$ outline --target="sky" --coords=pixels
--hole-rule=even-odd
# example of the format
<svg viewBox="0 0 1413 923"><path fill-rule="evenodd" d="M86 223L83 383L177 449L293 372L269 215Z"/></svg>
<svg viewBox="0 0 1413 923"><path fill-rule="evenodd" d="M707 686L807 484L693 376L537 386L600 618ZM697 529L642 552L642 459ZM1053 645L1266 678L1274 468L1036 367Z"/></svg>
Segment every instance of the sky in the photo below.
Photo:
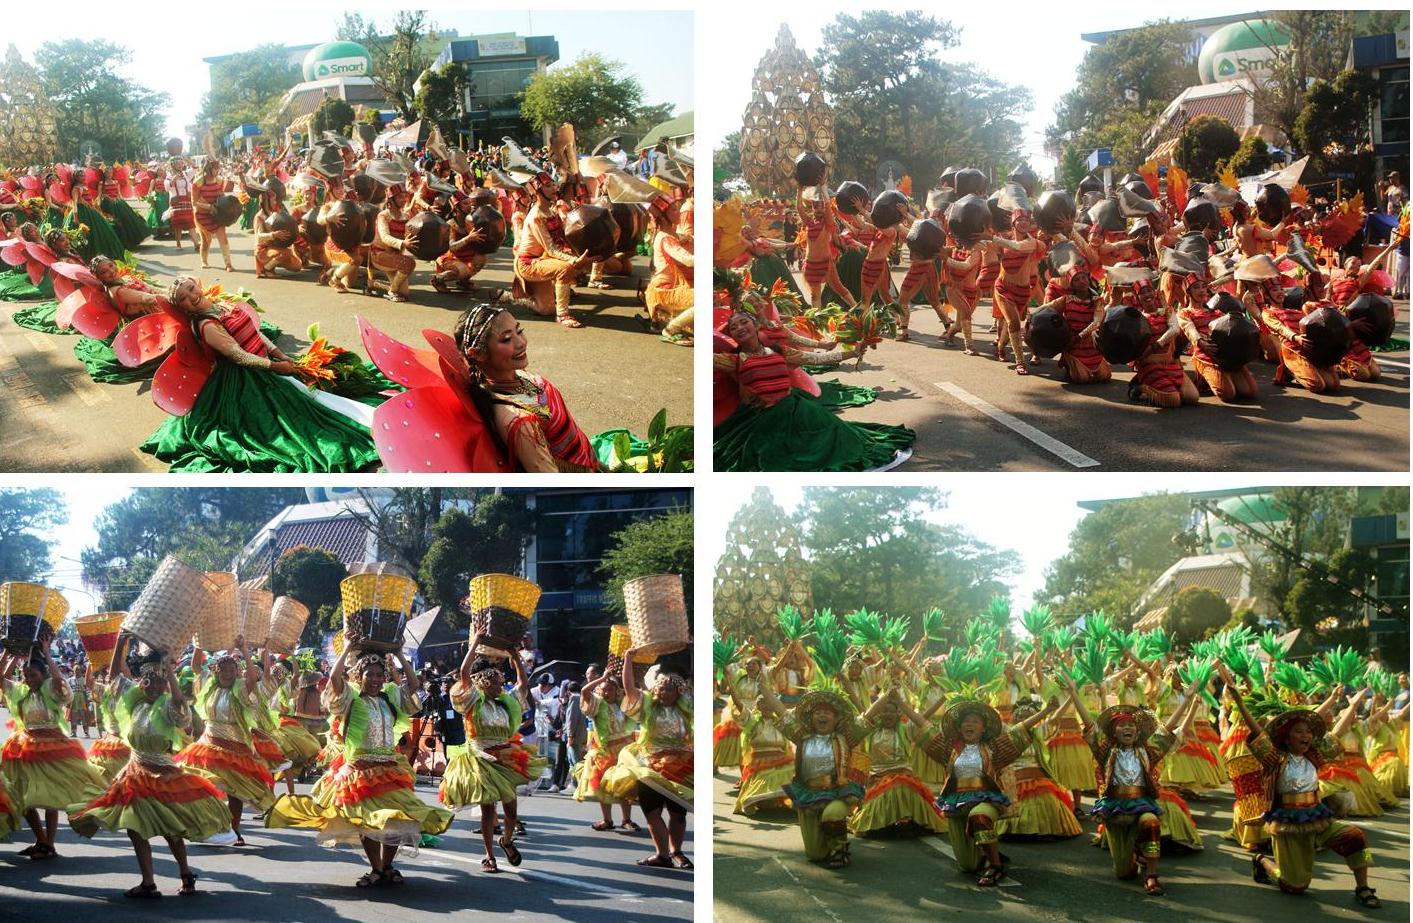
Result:
<svg viewBox="0 0 1413 923"><path fill-rule="evenodd" d="M946 508L928 517L935 522L959 525L984 543L1018 552L1023 568L1012 585L1013 612L1029 606L1044 586L1046 566L1066 552L1070 533L1087 512L1076 505L1081 501L1131 497L1162 490L1173 491L1206 489L1217 486L1209 475L1169 475L1161 485L1148 475L1109 474L1102 478L1072 474L1001 474L908 479L910 486L936 486L949 493ZM740 481L741 489L720 492L721 503L698 502L698 540L706 554L698 558L714 565L724 551L726 530L734 514L749 501L752 490ZM798 507L804 488L795 482L771 485L772 497L788 513ZM1264 486L1272 483L1271 477L1222 476L1220 487Z"/></svg>
<svg viewBox="0 0 1413 923"><path fill-rule="evenodd" d="M192 41L195 22L189 15L114 16L106 4L102 16L37 17L30 28L8 30L3 42L12 43L31 64L35 50L46 41L74 38L108 40L130 49L133 60L119 71L134 82L171 95L166 134L185 137L184 127L193 122L209 85L209 67L202 58L241 52L275 40L292 46L330 41L346 7L324 3L278 4L247 2L222 12L209 29L199 30L201 41ZM644 87L644 104L673 103L679 113L693 109L693 72L692 13L677 11L637 11L469 10L464 5L456 9L428 9L430 19L441 29L454 29L461 35L515 32L521 35L552 35L559 41L560 65L571 63L583 53L595 51L623 62ZM353 10L388 26L395 14L381 5ZM53 28L62 22L62 34Z"/></svg>
<svg viewBox="0 0 1413 923"><path fill-rule="evenodd" d="M887 3L873 6L903 9L922 8L960 28L960 46L940 52L941 59L950 63L973 62L1002 82L1030 89L1033 107L1024 123L1023 153L1042 177L1053 172L1054 161L1043 153L1044 132L1062 95L1073 87L1075 72L1089 46L1079 34L1134 27L1162 18L1196 19L1229 14L1244 8L1198 4L1179 7L1148 5L1028 3L1011 6L1008 13L988 4L917 5ZM819 47L821 30L843 8L852 13L859 7L836 4L791 5L785 17L766 15L756 17L750 30L732 30L732 64L720 71L700 109L709 110L712 126L722 127L721 134L740 129L741 116L751 98L751 79L757 62L773 46L780 22L788 23L797 45L812 57ZM701 27L709 40L713 31L731 27L710 23L704 16ZM1193 84L1198 83L1194 65Z"/></svg>
<svg viewBox="0 0 1413 923"><path fill-rule="evenodd" d="M120 500L130 492L129 488L113 484L108 478L66 478L58 489L64 497L69 509L68 521L53 532L56 545L51 548L52 573L43 582L62 591L70 603L70 617L95 612L100 601L93 592L83 587L80 560L81 550L96 543L95 521L105 507Z"/></svg>

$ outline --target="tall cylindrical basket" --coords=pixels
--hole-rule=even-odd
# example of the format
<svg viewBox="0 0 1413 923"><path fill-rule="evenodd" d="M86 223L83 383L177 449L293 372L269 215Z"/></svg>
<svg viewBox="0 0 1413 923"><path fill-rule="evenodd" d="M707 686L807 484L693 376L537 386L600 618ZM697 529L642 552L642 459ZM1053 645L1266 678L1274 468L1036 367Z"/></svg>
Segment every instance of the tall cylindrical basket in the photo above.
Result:
<svg viewBox="0 0 1413 923"><path fill-rule="evenodd" d="M96 671L107 669L111 663L126 611L97 613L76 617L73 621L92 669Z"/></svg>
<svg viewBox="0 0 1413 923"><path fill-rule="evenodd" d="M206 576L210 584L208 605L196 626L193 641L197 647L207 651L225 650L232 647L239 630L237 621L239 606L237 578L233 572L207 572Z"/></svg>
<svg viewBox="0 0 1413 923"><path fill-rule="evenodd" d="M160 564L137 599L130 607L122 627L153 649L175 655L183 650L193 635L197 622L208 609L212 585L204 573L169 555Z"/></svg>
<svg viewBox="0 0 1413 923"><path fill-rule="evenodd" d="M481 634L478 652L505 657L513 656L524 636L541 594L541 588L532 582L510 574L484 574L472 579L469 585L471 616L471 634Z"/></svg>
<svg viewBox="0 0 1413 923"><path fill-rule="evenodd" d="M310 615L309 609L302 603L290 597L282 596L274 600L270 620L270 628L266 645L268 649L276 653L291 654L297 646L302 631Z"/></svg>
<svg viewBox="0 0 1413 923"><path fill-rule="evenodd" d="M7 653L27 655L37 643L46 645L53 639L69 609L69 603L58 590L35 583L15 581L0 584L0 642Z"/></svg>
<svg viewBox="0 0 1413 923"><path fill-rule="evenodd" d="M639 577L624 584L623 590L628 624L634 646L639 652L659 657L685 649L690 643L690 631L686 611L681 575L663 574Z"/></svg>

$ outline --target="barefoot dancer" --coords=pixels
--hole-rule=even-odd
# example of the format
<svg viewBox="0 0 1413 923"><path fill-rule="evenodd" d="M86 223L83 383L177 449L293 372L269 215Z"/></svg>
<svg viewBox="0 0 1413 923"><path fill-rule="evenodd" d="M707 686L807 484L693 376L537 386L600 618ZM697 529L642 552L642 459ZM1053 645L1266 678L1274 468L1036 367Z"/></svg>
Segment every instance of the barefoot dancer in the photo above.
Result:
<svg viewBox="0 0 1413 923"><path fill-rule="evenodd" d="M843 299L846 306L854 307L857 303L839 276L836 261L840 237L832 201L824 194L822 187L813 187L813 195L807 199L804 187L797 192L796 209L804 224L803 229L806 237L804 267L803 272L812 307L823 307L823 291L826 284Z"/></svg>
<svg viewBox="0 0 1413 923"><path fill-rule="evenodd" d="M1018 208L1012 212L1012 225L1009 237L1000 233L993 238L993 244L1000 249L1001 274L996 284L994 299L1002 314L995 344L995 359L1005 361L1005 344L1009 341L1015 360L1014 368L1018 375L1028 375L1022 344L1022 328L1039 263L1045 252L1044 245L1030 234L1035 227L1030 211Z"/></svg>

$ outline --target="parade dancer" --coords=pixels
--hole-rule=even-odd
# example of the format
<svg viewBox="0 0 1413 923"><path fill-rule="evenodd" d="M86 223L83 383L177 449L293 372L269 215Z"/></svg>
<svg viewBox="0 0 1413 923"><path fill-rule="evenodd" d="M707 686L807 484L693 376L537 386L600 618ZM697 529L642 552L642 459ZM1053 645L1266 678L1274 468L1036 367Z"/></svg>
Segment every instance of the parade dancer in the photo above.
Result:
<svg viewBox="0 0 1413 923"><path fill-rule="evenodd" d="M45 644L27 658L22 654L0 655L0 688L15 728L0 750L0 777L16 812L21 812L35 836L35 843L18 853L36 861L58 858L55 844L59 812L101 796L107 785L97 770L87 762L82 745L70 737L63 713L73 694ZM15 667L22 666L20 683L10 679Z"/></svg>
<svg viewBox="0 0 1413 923"><path fill-rule="evenodd" d="M1099 384L1109 381L1112 376L1111 368L1097 347L1094 336L1105 315L1096 308L1096 299L1088 264L1081 262L1067 270L1063 277L1051 280L1047 295L1054 295L1053 300L1047 301L1042 307L1058 308L1071 332L1070 346L1058 356L1063 375L1073 384Z"/></svg>
<svg viewBox="0 0 1413 923"><path fill-rule="evenodd" d="M861 743L861 750L867 754L869 771L862 803L849 819L849 833L858 836L911 824L923 832L942 833L948 830L947 819L934 801L934 793L912 772L912 751L928 733L926 721L908 706L896 686L890 683L888 689L874 701L860 719L869 731ZM914 727L910 730L901 723L905 716Z"/></svg>
<svg viewBox="0 0 1413 923"><path fill-rule="evenodd" d="M1333 735L1326 735L1327 722L1319 712L1304 708L1290 708L1270 718L1262 725L1253 718L1225 665L1218 665L1219 673L1230 689L1243 723L1249 731L1249 744L1261 767L1261 794L1265 809L1255 822L1263 822L1272 840L1274 858L1257 853L1252 856L1252 876L1259 883L1274 883L1287 894L1303 894L1312 882L1316 852L1326 847L1343 858L1355 877L1355 900L1367 908L1379 908L1382 904L1367 878L1372 859L1364 833L1356 826L1337 820L1319 797L1318 771L1323 764L1337 757L1338 745L1334 739L1355 720L1353 711L1347 713Z"/></svg>
<svg viewBox="0 0 1413 923"><path fill-rule="evenodd" d="M297 232L284 228L276 230L273 226L278 222L282 224L293 218L286 209L283 199L283 186L278 179L271 178L259 194L259 209L254 220L253 229L256 240L255 257L257 278L276 278L276 269L282 268L290 272L298 272L307 268L296 246Z"/></svg>
<svg viewBox="0 0 1413 923"><path fill-rule="evenodd" d="M454 206L448 250L435 261L430 283L435 290L442 293L450 293L449 283L456 283L462 291L472 291L475 287L473 279L486 266L489 256L478 249L474 245L485 241L485 234L471 223L471 198L464 198Z"/></svg>
<svg viewBox="0 0 1413 923"><path fill-rule="evenodd" d="M794 777L794 762L793 748L782 728L784 713L768 703L763 695L757 694L753 699L741 700L733 694L732 703L741 725L741 773L733 813L751 816L762 810L787 808L790 803L782 788Z"/></svg>
<svg viewBox="0 0 1413 923"><path fill-rule="evenodd" d="M1207 388L1224 403L1255 399L1258 387L1248 366L1232 371L1221 368L1209 352L1210 342L1207 335L1212 322L1228 313L1245 311L1243 304L1229 293L1222 292L1208 298L1209 289L1206 281L1197 274L1187 276L1184 288L1189 304L1177 312L1177 322L1192 348L1193 368Z"/></svg>
<svg viewBox="0 0 1413 923"><path fill-rule="evenodd" d="M213 239L219 242L221 254L225 262L225 272L234 272L226 229L214 216L214 202L224 194L225 185L219 174L220 162L212 158L204 163L199 178L192 191L192 204L200 234L200 244L199 251L202 268L209 269L209 250Z"/></svg>
<svg viewBox="0 0 1413 923"><path fill-rule="evenodd" d="M169 198L170 224L178 252L182 250L183 237L189 235L193 249L199 251L201 244L197 235L195 213L193 203L193 189L192 178L182 160L174 157L169 162L164 182L165 190Z"/></svg>
<svg viewBox="0 0 1413 923"><path fill-rule="evenodd" d="M534 183L535 202L526 215L522 227L516 230L516 276L526 282L552 282L554 289L554 312L557 322L567 328L580 328L584 325L572 314L570 308L573 286L579 274L591 261L589 253L573 254L563 236L563 221L555 207L554 184L542 173L543 181ZM549 313L541 311L536 302L535 313Z"/></svg>
<svg viewBox="0 0 1413 923"><path fill-rule="evenodd" d="M501 671L476 652L482 635L473 633L451 694L452 707L463 716L467 741L465 749L453 756L447 766L438 792L441 802L456 811L475 806L479 808L481 836L485 853L481 869L492 874L499 871L494 851L498 803L502 808L505 820L499 844L509 864L520 866L523 858L514 843L514 830L519 820L517 787L531 783L544 768L544 760L532 760L530 749L521 745L518 730L530 687L519 657L509 657L515 672L515 683L511 692L505 692Z"/></svg>
<svg viewBox="0 0 1413 923"><path fill-rule="evenodd" d="M1082 829L1074 814L1074 802L1070 793L1058 785L1042 763L1044 742L1037 728L1032 727L1028 734L1028 741L1014 761L999 772L998 779L1014 810L1000 815L995 828L998 837L1035 836L1050 838L1070 838L1082 834ZM1010 720L1023 721L1042 710L1043 704L1038 697L1030 696L1018 700L1010 710Z"/></svg>
<svg viewBox="0 0 1413 923"><path fill-rule="evenodd" d="M999 249L1001 273L995 285L994 303L1001 313L1000 326L995 343L995 360L1005 361L1005 346L1009 341L1015 360L1014 369L1018 375L1029 375L1022 343L1022 329L1039 264L1045 253L1045 245L1031 234L1035 227L1030 210L1018 208L1012 211L1010 237L999 233L991 239L994 247Z"/></svg>
<svg viewBox="0 0 1413 923"><path fill-rule="evenodd" d="M839 230L832 199L824 193L824 186L813 187L813 196L807 199L804 187L797 190L796 209L803 223L801 232L805 239L803 273L812 308L823 307L823 293L826 285L841 298L846 306L851 308L858 304L839 276L836 260L842 240Z"/></svg>
<svg viewBox="0 0 1413 923"><path fill-rule="evenodd" d="M1138 308L1149 325L1153 336L1143 354L1133 364L1135 374L1130 386L1129 399L1142 400L1160 408L1171 408L1195 404L1199 401L1199 394L1195 384L1187 375L1176 352L1175 340L1179 331L1173 306L1167 304L1149 280L1140 280L1132 285L1133 304Z"/></svg>
<svg viewBox="0 0 1413 923"><path fill-rule="evenodd" d="M118 773L127 763L132 751L122 738L116 712L118 690L110 672L94 678L96 703L100 736L89 749L87 761L96 768L110 786Z"/></svg>
<svg viewBox="0 0 1413 923"><path fill-rule="evenodd" d="M109 680L116 689L115 713L123 740L132 748L131 758L101 796L70 812L69 823L81 836L92 837L101 828L126 832L134 849L142 877L139 884L125 892L126 897L152 899L163 896L155 884L151 838L164 837L177 863L181 885L177 895L195 895L197 877L188 864L186 840L207 841L231 830L224 793L204 777L176 764L171 757L182 745L188 708L167 655L153 655L142 664L138 683L132 680L126 660L126 637L120 639L109 668Z"/></svg>
<svg viewBox="0 0 1413 923"><path fill-rule="evenodd" d="M384 206L378 213L375 234L369 257L372 267L388 273L390 277L386 299L395 302L406 302L409 294L410 278L416 267L416 260L408 253L410 244L404 239L409 215L404 210L408 197L406 188L401 185L392 185L387 188Z"/></svg>
<svg viewBox="0 0 1413 923"><path fill-rule="evenodd" d="M622 688L619 677L603 674L586 683L580 691L580 711L589 719L588 746L584 757L574 768L576 783L574 795L576 801L595 800L599 805L603 819L592 824L590 828L601 832L614 829L612 806L618 803L620 811L620 830L635 831L641 828L631 819L632 799L615 797L605 791L602 782L604 774L617 763L619 752L634 740L634 730L622 707Z"/></svg>
<svg viewBox="0 0 1413 923"><path fill-rule="evenodd" d="M1284 293L1282 301L1278 304L1267 303L1262 311L1262 319L1267 330L1278 343L1279 357L1274 380L1278 384L1296 383L1313 393L1328 393L1338 389L1340 377L1336 366L1316 366L1309 354L1309 345L1299 324L1307 312L1307 300L1305 288L1295 287Z"/></svg>

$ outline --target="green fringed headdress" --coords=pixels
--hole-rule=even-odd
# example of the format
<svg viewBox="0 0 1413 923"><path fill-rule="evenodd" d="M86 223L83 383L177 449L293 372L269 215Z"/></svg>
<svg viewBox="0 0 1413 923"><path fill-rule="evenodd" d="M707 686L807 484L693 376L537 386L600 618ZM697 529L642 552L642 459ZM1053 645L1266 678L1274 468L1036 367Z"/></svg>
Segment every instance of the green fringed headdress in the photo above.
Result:
<svg viewBox="0 0 1413 923"><path fill-rule="evenodd" d="M1330 692L1337 684L1357 688L1361 686L1367 669L1367 664L1358 652L1340 645L1311 662L1310 671L1316 681L1317 689L1323 692Z"/></svg>

